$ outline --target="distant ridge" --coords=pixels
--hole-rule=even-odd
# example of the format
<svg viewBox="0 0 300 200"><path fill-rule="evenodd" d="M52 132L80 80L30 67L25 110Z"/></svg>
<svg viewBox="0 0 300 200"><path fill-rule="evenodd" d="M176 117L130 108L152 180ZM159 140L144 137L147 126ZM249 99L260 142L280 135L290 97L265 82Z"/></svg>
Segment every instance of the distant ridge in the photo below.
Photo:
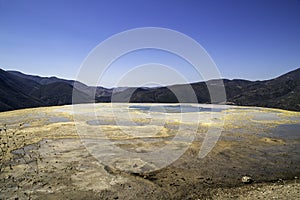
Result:
<svg viewBox="0 0 300 200"><path fill-rule="evenodd" d="M91 87L77 81L62 79L55 77L44 77L28 75L17 71L5 71L0 68L0 111L6 111L18 109L45 106L64 105L72 103L72 93L74 89L80 98L80 103L91 102L91 95L95 93L95 102L110 102L113 89L109 89L101 87ZM237 79L231 80L223 79L227 97L227 104L250 106L256 106L278 108L289 110L300 111L300 68L273 79L262 81L252 81ZM130 102L137 102L141 103L145 102L158 103L175 103L179 101L169 88L180 90L183 85L174 85L167 87L145 88L116 88L118 101L122 102L124 97L131 95ZM191 85L195 92L199 103L210 103L210 98L207 85L213 84L213 80L212 81L192 83Z"/></svg>
<svg viewBox="0 0 300 200"><path fill-rule="evenodd" d="M36 82L43 85L47 85L48 84L60 82L67 83L71 85L73 85L74 81L72 80L68 80L62 79L55 77L42 77L35 75L29 75L22 73L18 71L6 71L13 75L15 75L21 78L28 79Z"/></svg>

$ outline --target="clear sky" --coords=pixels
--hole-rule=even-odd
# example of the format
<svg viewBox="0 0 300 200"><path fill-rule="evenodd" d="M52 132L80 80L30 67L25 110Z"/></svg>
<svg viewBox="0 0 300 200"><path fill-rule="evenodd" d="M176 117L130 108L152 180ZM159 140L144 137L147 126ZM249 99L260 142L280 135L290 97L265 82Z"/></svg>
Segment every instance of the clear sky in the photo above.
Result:
<svg viewBox="0 0 300 200"><path fill-rule="evenodd" d="M254 80L259 80L273 78L286 72L300 67L300 0L294 0L145 0L31 0L0 0L0 68L17 70L26 73L44 76L55 76L70 79L75 79L81 64L90 51L102 41L115 34L129 29L141 27L160 27L169 28L183 33L193 38L203 46L215 62L221 73L222 77L229 78L240 78ZM144 51L143 56L146 60L140 59L137 64L141 64L145 61L150 62L152 57L154 61L165 61L171 56L160 51L160 58L156 60L152 51ZM128 60L117 64L110 73L116 73L133 66L134 56L129 56ZM188 81L197 81L188 68L181 60L176 63L181 65L178 70L186 73ZM113 86L108 76L104 86L109 87Z"/></svg>

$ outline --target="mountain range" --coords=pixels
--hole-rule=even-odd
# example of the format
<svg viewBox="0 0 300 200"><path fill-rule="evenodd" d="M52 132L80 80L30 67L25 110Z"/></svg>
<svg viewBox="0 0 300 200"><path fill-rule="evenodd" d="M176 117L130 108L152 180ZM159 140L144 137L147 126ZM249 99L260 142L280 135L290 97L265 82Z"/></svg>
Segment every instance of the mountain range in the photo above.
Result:
<svg viewBox="0 0 300 200"><path fill-rule="evenodd" d="M179 102L173 92L174 90L184 92L185 85L174 85L166 87L158 87L152 88L138 87L118 88L110 89L102 87L98 87L88 86L78 81L61 79L56 77L44 77L29 75L16 71L7 71L0 69L0 111L6 111L25 108L30 108L44 106L50 106L72 104L72 95L74 90L78 96L76 103L103 102L110 102L113 94L114 96L114 101L122 102L129 98L131 102L137 102L142 103L146 102L157 103L174 103ZM222 103L247 106L255 106L277 108L296 111L300 111L300 68L273 79L261 81L253 81L238 79L228 80L230 79L222 79L226 90L227 101ZM208 86L212 86L216 80L211 80L204 82L190 83L197 97L198 103L211 103Z"/></svg>

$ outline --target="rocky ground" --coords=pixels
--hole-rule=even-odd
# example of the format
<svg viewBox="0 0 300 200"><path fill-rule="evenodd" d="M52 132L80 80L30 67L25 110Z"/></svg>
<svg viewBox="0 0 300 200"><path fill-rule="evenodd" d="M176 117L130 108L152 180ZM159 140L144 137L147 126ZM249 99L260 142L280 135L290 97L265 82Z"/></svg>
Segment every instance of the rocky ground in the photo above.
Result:
<svg viewBox="0 0 300 200"><path fill-rule="evenodd" d="M188 148L176 160L161 168L158 162L148 163L147 158L135 159L127 157L132 152L149 152L153 149L158 149L165 145L173 144L172 149L174 153L184 145L174 139L177 128L185 123L184 132L194 131L195 124L187 122L178 122L176 113L168 114L168 120L160 130L155 119L162 115L151 116L143 111L135 110L131 113L137 125L122 125L124 134L120 134L120 124L111 122L108 105L99 104L97 121L93 121L91 116L87 114L89 109L81 110L80 117L75 120L70 106L29 109L9 112L0 113L1 133L0 199L155 199L298 199L300 190L298 177L300 177L300 137L299 132L300 114L296 112L290 112L282 110L239 107L231 107L219 112L226 112L226 115L216 115L212 117L206 113L202 113L202 118L197 126L195 138L188 144ZM204 158L199 157L199 152L210 128L223 127L221 135L216 144ZM114 146L123 149L126 153L115 160L105 160L104 155L108 155L110 151L100 148L98 142L108 148L107 141L113 142ZM88 137L93 137L93 143L85 141L87 135L77 133L82 129L92 134ZM247 184L241 181L244 176L248 176L252 179ZM104 139L99 134L95 135L98 130L105 133L108 138ZM186 113L188 119L195 119L195 113ZM118 112L129 106L122 105L116 108ZM153 117L155 123L150 126L148 120ZM136 134L130 135L127 130L136 131ZM156 134L149 135L151 131L157 131Z"/></svg>
<svg viewBox="0 0 300 200"><path fill-rule="evenodd" d="M241 199L245 200L260 199L299 199L300 193L300 184L296 178L295 180L291 180L287 181L280 180L274 183L264 183L247 185L242 187L230 188L221 188L215 189L211 191L212 195L211 196L212 199Z"/></svg>

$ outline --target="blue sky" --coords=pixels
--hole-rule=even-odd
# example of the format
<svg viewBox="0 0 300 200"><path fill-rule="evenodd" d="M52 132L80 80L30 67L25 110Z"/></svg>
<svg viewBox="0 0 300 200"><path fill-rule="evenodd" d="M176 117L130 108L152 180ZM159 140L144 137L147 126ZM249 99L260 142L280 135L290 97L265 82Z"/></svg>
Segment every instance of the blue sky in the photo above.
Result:
<svg viewBox="0 0 300 200"><path fill-rule="evenodd" d="M130 29L142 27L162 27L172 29L184 33L199 42L211 56L221 73L222 77L229 78L240 78L254 80L260 80L273 78L286 72L300 67L300 1L294 0L189 0L182 1L168 0L100 0L96 1L62 0L0 0L0 68L18 70L26 73L44 76L56 76L71 79L75 79L81 64L91 50L102 41L115 34ZM129 56L126 60L113 68L110 73L115 74L133 67L133 63L137 64L135 59L139 58L139 64L153 60L157 62L167 63L175 58L163 52L158 52L159 58L151 51L145 51L135 56ZM175 68L186 76L189 82L197 81L198 77L194 76L189 66L178 60L180 66ZM108 80L113 77L108 74L103 85L110 88L113 83Z"/></svg>

